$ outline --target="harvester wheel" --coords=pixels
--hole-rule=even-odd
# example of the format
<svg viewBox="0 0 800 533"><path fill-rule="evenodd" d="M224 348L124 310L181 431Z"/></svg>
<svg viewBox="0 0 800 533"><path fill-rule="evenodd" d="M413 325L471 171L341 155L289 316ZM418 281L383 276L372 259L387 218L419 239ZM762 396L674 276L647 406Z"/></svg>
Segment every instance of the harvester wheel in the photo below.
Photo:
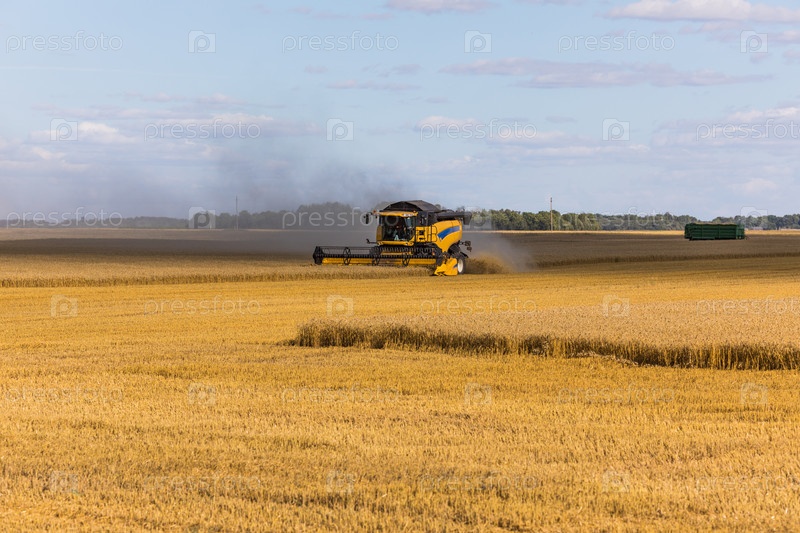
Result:
<svg viewBox="0 0 800 533"><path fill-rule="evenodd" d="M464 259L460 257L458 258L457 259L457 264L456 268L459 275L464 273L465 263Z"/></svg>

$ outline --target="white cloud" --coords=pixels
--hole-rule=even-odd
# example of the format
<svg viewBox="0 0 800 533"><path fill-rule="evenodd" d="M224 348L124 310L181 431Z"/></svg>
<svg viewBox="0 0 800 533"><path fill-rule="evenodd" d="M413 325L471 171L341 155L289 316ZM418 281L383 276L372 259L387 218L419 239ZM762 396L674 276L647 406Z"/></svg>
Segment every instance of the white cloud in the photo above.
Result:
<svg viewBox="0 0 800 533"><path fill-rule="evenodd" d="M328 72L328 68L323 65L307 65L303 71L310 74L323 74Z"/></svg>
<svg viewBox="0 0 800 533"><path fill-rule="evenodd" d="M359 82L353 79L331 83L325 86L331 89L360 89L367 90L390 91L404 91L418 89L420 86L401 83L379 83L371 81L363 82Z"/></svg>
<svg viewBox="0 0 800 533"><path fill-rule="evenodd" d="M484 0L390 0L386 3L386 7L399 10L414 11L430 14L448 12L477 12L489 8L493 4Z"/></svg>
<svg viewBox="0 0 800 533"><path fill-rule="evenodd" d="M722 21L720 22L707 22L693 26L682 27L679 33L683 35L706 35L711 40L738 47L744 46L756 46L760 49L763 41L763 52L767 52L771 48L778 45L800 44L800 31L792 30L779 31L757 32L751 29L743 30L741 21ZM766 53L750 53L750 61L754 63L765 61L770 55ZM756 37L756 41L748 43L749 39Z"/></svg>
<svg viewBox="0 0 800 533"><path fill-rule="evenodd" d="M800 10L793 9L765 4L754 4L744 0L642 0L622 7L613 8L606 16L613 18L636 18L656 20L679 20L710 21L731 20L742 21L791 23L800 21Z"/></svg>
<svg viewBox="0 0 800 533"><path fill-rule="evenodd" d="M585 2L582 0L517 0L523 3L535 4L539 5L544 4L567 5L577 5Z"/></svg>
<svg viewBox="0 0 800 533"><path fill-rule="evenodd" d="M776 120L800 120L800 107L795 105L788 105L781 107L771 108L763 110L753 110L736 112L731 114L727 119L731 121L742 122L749 122L762 121L770 119Z"/></svg>
<svg viewBox="0 0 800 533"><path fill-rule="evenodd" d="M422 140L437 139L483 140L490 151L484 157L494 159L499 152L506 161L519 160L534 160L540 157L570 159L598 157L598 164L602 155L609 154L629 154L636 157L648 151L649 147L640 143L608 141L602 139L600 127L596 138L568 134L557 130L546 131L537 129L534 124L520 120L495 118L488 120L479 120L472 118L456 118L438 115L433 115L421 119L415 126L415 130L420 132Z"/></svg>
<svg viewBox="0 0 800 533"><path fill-rule="evenodd" d="M761 156L794 158L800 143L800 106L789 104L775 108L746 110L733 112L725 116L710 118L703 120L681 120L662 125L653 135L652 145L666 150L677 149L700 156L713 156L724 153L725 157L749 155L760 159Z"/></svg>
<svg viewBox="0 0 800 533"><path fill-rule="evenodd" d="M709 69L690 71L677 71L668 65L655 63L632 63L614 64L598 62L571 63L539 60L524 58L507 58L498 60L481 60L468 64L451 65L443 68L442 72L454 74L487 75L531 76L528 80L519 82L515 85L534 88L631 86L645 84L664 87L685 85L692 86L718 85L759 81L770 78L767 76L752 75L744 76L731 76Z"/></svg>
<svg viewBox="0 0 800 533"><path fill-rule="evenodd" d="M396 66L391 69L392 73L400 75L406 75L417 74L421 70L421 66L418 64L404 64Z"/></svg>
<svg viewBox="0 0 800 533"><path fill-rule="evenodd" d="M578 121L573 117L557 115L549 115L545 117L547 121L554 123L574 123Z"/></svg>
<svg viewBox="0 0 800 533"><path fill-rule="evenodd" d="M388 20L393 18L393 15L389 13L369 13L362 15L361 19L368 20Z"/></svg>
<svg viewBox="0 0 800 533"><path fill-rule="evenodd" d="M537 139L539 133L536 125L526 119L493 117L485 120L479 120L472 118L461 119L438 115L432 115L422 119L415 124L414 130L419 132L421 140L443 139L474 140L489 142L503 142L519 140L525 141ZM549 134L543 134L542 140Z"/></svg>
<svg viewBox="0 0 800 533"><path fill-rule="evenodd" d="M63 155L47 149L38 146L34 146L30 148L30 153L43 160L48 161L56 159L60 159Z"/></svg>
<svg viewBox="0 0 800 533"><path fill-rule="evenodd" d="M425 127L448 126L463 127L464 125L476 123L476 120L471 118L463 119L459 119L438 115L431 115L418 121L415 127L418 130Z"/></svg>
<svg viewBox="0 0 800 533"><path fill-rule="evenodd" d="M133 137L127 136L121 133L118 129L103 123L92 122L86 121L78 122L78 138L81 142L85 142L101 144L127 144L136 141Z"/></svg>
<svg viewBox="0 0 800 533"><path fill-rule="evenodd" d="M83 108L61 108L50 105L43 105L36 108L52 118L78 123L78 139L90 143L125 143L143 139L146 135L155 132L155 138L187 140L187 132L170 133L173 127L194 127L196 131L205 128L211 135L190 137L199 140L204 140L263 137L317 135L325 131L321 126L312 122L281 118L268 115L242 112L238 100L218 95L196 99L217 103L200 106L192 105L150 109L107 106ZM31 132L31 139L37 142L49 142L51 137L49 129ZM176 101L174 97L169 97L168 101Z"/></svg>
<svg viewBox="0 0 800 533"><path fill-rule="evenodd" d="M776 190L780 187L775 181L763 178L754 178L743 183L738 186L741 190L743 192L747 194L757 194Z"/></svg>

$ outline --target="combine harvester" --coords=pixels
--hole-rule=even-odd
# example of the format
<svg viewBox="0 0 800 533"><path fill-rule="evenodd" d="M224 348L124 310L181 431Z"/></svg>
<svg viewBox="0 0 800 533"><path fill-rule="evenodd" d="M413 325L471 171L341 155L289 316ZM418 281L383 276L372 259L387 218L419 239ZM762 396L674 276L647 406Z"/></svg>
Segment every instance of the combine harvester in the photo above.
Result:
<svg viewBox="0 0 800 533"><path fill-rule="evenodd" d="M472 250L470 241L461 241L464 224L469 224L472 216L470 212L445 210L427 202L416 200L392 203L380 211L364 214L364 221L368 224L376 216L378 223L375 242L366 241L373 246L349 247L316 246L313 254L314 264L362 265L428 266L433 268L434 275L454 276L463 273L467 255L461 251L460 245L464 245L468 251Z"/></svg>

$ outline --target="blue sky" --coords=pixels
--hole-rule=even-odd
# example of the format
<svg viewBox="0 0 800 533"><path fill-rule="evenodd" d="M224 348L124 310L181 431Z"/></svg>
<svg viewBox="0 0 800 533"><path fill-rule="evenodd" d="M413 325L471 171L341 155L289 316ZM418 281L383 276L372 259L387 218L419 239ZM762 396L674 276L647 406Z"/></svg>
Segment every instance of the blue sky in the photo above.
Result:
<svg viewBox="0 0 800 533"><path fill-rule="evenodd" d="M729 0L657 0L589 2L578 0L382 0L358 2L65 2L35 1L0 6L2 117L0 124L0 214L90 211L140 215L186 216L192 207L232 212L237 194L242 210L295 208L308 202L343 201L365 209L380 201L417 198L449 206L544 210L551 195L558 210L609 213L687 213L706 218L755 211L779 214L800 212L798 178L800 135L800 30L800 8L788 2Z"/></svg>

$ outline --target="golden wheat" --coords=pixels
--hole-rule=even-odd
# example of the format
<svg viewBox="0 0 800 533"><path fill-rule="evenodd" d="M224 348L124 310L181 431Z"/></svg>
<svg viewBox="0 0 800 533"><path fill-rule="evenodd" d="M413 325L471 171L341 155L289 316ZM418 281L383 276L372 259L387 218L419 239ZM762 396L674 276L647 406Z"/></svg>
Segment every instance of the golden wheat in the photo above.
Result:
<svg viewBox="0 0 800 533"><path fill-rule="evenodd" d="M800 278L793 258L576 265L530 272L441 278L391 269L353 270L311 270L307 259L264 264L255 258L95 256L5 256L0 279L43 280L43 285L0 288L0 530L195 530L199 531L366 530L460 531L665 530L800 530L800 460L794 452L800 432L796 370L713 370L679 365L764 368L763 354L725 361L723 352L706 352L707 360L666 360L664 354L679 347L749 346L796 350L799 337L793 298L800 296ZM627 345L641 350L630 357L661 359L667 366L633 366L623 359ZM281 280L281 269L306 268L308 277ZM319 347L287 345L299 336ZM642 253L641 235L630 246ZM119 276L125 284L99 283Z"/></svg>

